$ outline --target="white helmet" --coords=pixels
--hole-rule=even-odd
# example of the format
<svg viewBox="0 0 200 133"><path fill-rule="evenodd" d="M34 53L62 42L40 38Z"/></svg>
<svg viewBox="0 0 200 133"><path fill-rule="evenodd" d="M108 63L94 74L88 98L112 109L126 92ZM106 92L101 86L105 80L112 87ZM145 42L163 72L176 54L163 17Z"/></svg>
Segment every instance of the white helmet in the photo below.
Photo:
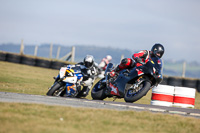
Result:
<svg viewBox="0 0 200 133"><path fill-rule="evenodd" d="M89 68L94 64L94 57L91 55L87 55L84 59L84 61L83 61L86 67Z"/></svg>
<svg viewBox="0 0 200 133"><path fill-rule="evenodd" d="M108 55L107 54L106 58L109 62L110 61L112 60L112 56Z"/></svg>

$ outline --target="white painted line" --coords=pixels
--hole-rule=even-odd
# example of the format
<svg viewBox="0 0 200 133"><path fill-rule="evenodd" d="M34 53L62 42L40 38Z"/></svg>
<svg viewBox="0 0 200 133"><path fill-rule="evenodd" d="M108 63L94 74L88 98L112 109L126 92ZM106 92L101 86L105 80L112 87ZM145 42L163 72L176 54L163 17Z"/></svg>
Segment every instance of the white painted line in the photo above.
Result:
<svg viewBox="0 0 200 133"><path fill-rule="evenodd" d="M187 113L186 112L174 111L168 111L169 113L178 114L182 114L186 115Z"/></svg>
<svg viewBox="0 0 200 133"><path fill-rule="evenodd" d="M147 109L151 111L162 112L166 112L166 110L154 108L149 108Z"/></svg>
<svg viewBox="0 0 200 133"><path fill-rule="evenodd" d="M75 99L67 98L64 100L75 101L79 101L81 100Z"/></svg>
<svg viewBox="0 0 200 133"><path fill-rule="evenodd" d="M144 110L146 108L144 107L132 106L128 106L129 108L138 109Z"/></svg>
<svg viewBox="0 0 200 133"><path fill-rule="evenodd" d="M106 104L104 102L100 102L90 101L84 101L82 102L91 103L102 104Z"/></svg>
<svg viewBox="0 0 200 133"><path fill-rule="evenodd" d="M199 116L200 118L200 114L194 113L190 113L191 116Z"/></svg>
<svg viewBox="0 0 200 133"><path fill-rule="evenodd" d="M118 104L106 103L106 104L115 106L124 107L129 107L126 105Z"/></svg>
<svg viewBox="0 0 200 133"><path fill-rule="evenodd" d="M53 99L57 99L59 97L50 96L47 98Z"/></svg>

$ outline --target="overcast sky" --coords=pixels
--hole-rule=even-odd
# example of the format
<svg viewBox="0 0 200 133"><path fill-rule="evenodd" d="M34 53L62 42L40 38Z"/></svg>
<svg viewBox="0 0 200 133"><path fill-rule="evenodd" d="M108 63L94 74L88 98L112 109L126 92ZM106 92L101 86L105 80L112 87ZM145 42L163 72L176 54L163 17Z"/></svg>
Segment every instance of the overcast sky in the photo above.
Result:
<svg viewBox="0 0 200 133"><path fill-rule="evenodd" d="M0 0L0 44L5 43L14 43L19 44L23 38L25 44L33 44L33 45L45 43L51 43L71 46L75 44L103 46L117 48L128 49L133 51L146 49L150 50L153 44L158 42L163 44L165 47L165 52L164 59L169 59L193 61L199 60L200 56L200 0Z"/></svg>

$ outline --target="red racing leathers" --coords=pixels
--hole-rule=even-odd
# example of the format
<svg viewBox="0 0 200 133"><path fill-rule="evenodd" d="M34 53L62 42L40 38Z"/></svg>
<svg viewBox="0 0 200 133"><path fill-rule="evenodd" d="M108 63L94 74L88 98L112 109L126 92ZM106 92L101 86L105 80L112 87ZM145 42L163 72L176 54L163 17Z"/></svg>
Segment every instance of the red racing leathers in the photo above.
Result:
<svg viewBox="0 0 200 133"><path fill-rule="evenodd" d="M124 69L130 69L136 66L141 66L145 63L147 62L149 57L153 57L155 55L150 51L147 50L143 50L137 53L133 54L132 59L133 57L133 61L131 58L127 58L123 59L120 63L114 70L110 72L110 76L113 77L115 74L115 72L119 72ZM158 60L158 64L161 64L161 60Z"/></svg>
<svg viewBox="0 0 200 133"><path fill-rule="evenodd" d="M105 71L106 68L109 63L109 60L107 58L103 58L100 63L98 67L102 70Z"/></svg>

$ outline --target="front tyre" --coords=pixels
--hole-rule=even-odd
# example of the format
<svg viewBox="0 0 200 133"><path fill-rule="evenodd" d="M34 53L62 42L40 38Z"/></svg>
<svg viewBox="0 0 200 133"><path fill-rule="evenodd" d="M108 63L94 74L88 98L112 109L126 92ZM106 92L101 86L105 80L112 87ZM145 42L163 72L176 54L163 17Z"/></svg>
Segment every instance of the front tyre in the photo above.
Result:
<svg viewBox="0 0 200 133"><path fill-rule="evenodd" d="M140 87L139 91L135 92L133 91L135 90L130 89L126 91L125 90L124 100L127 102L131 102L131 103L136 101L140 99L147 94L148 91L150 90L151 84L149 81L144 81L138 86Z"/></svg>
<svg viewBox="0 0 200 133"><path fill-rule="evenodd" d="M105 78L101 79L98 83L95 84L91 91L91 95L94 101L95 100L102 100L106 98L107 97L105 93L106 87L106 83L104 83L101 81L106 79Z"/></svg>
<svg viewBox="0 0 200 133"><path fill-rule="evenodd" d="M64 92L62 88L63 88L63 84L59 82L55 82L54 84L49 90L46 95L51 96L59 96L63 95Z"/></svg>

